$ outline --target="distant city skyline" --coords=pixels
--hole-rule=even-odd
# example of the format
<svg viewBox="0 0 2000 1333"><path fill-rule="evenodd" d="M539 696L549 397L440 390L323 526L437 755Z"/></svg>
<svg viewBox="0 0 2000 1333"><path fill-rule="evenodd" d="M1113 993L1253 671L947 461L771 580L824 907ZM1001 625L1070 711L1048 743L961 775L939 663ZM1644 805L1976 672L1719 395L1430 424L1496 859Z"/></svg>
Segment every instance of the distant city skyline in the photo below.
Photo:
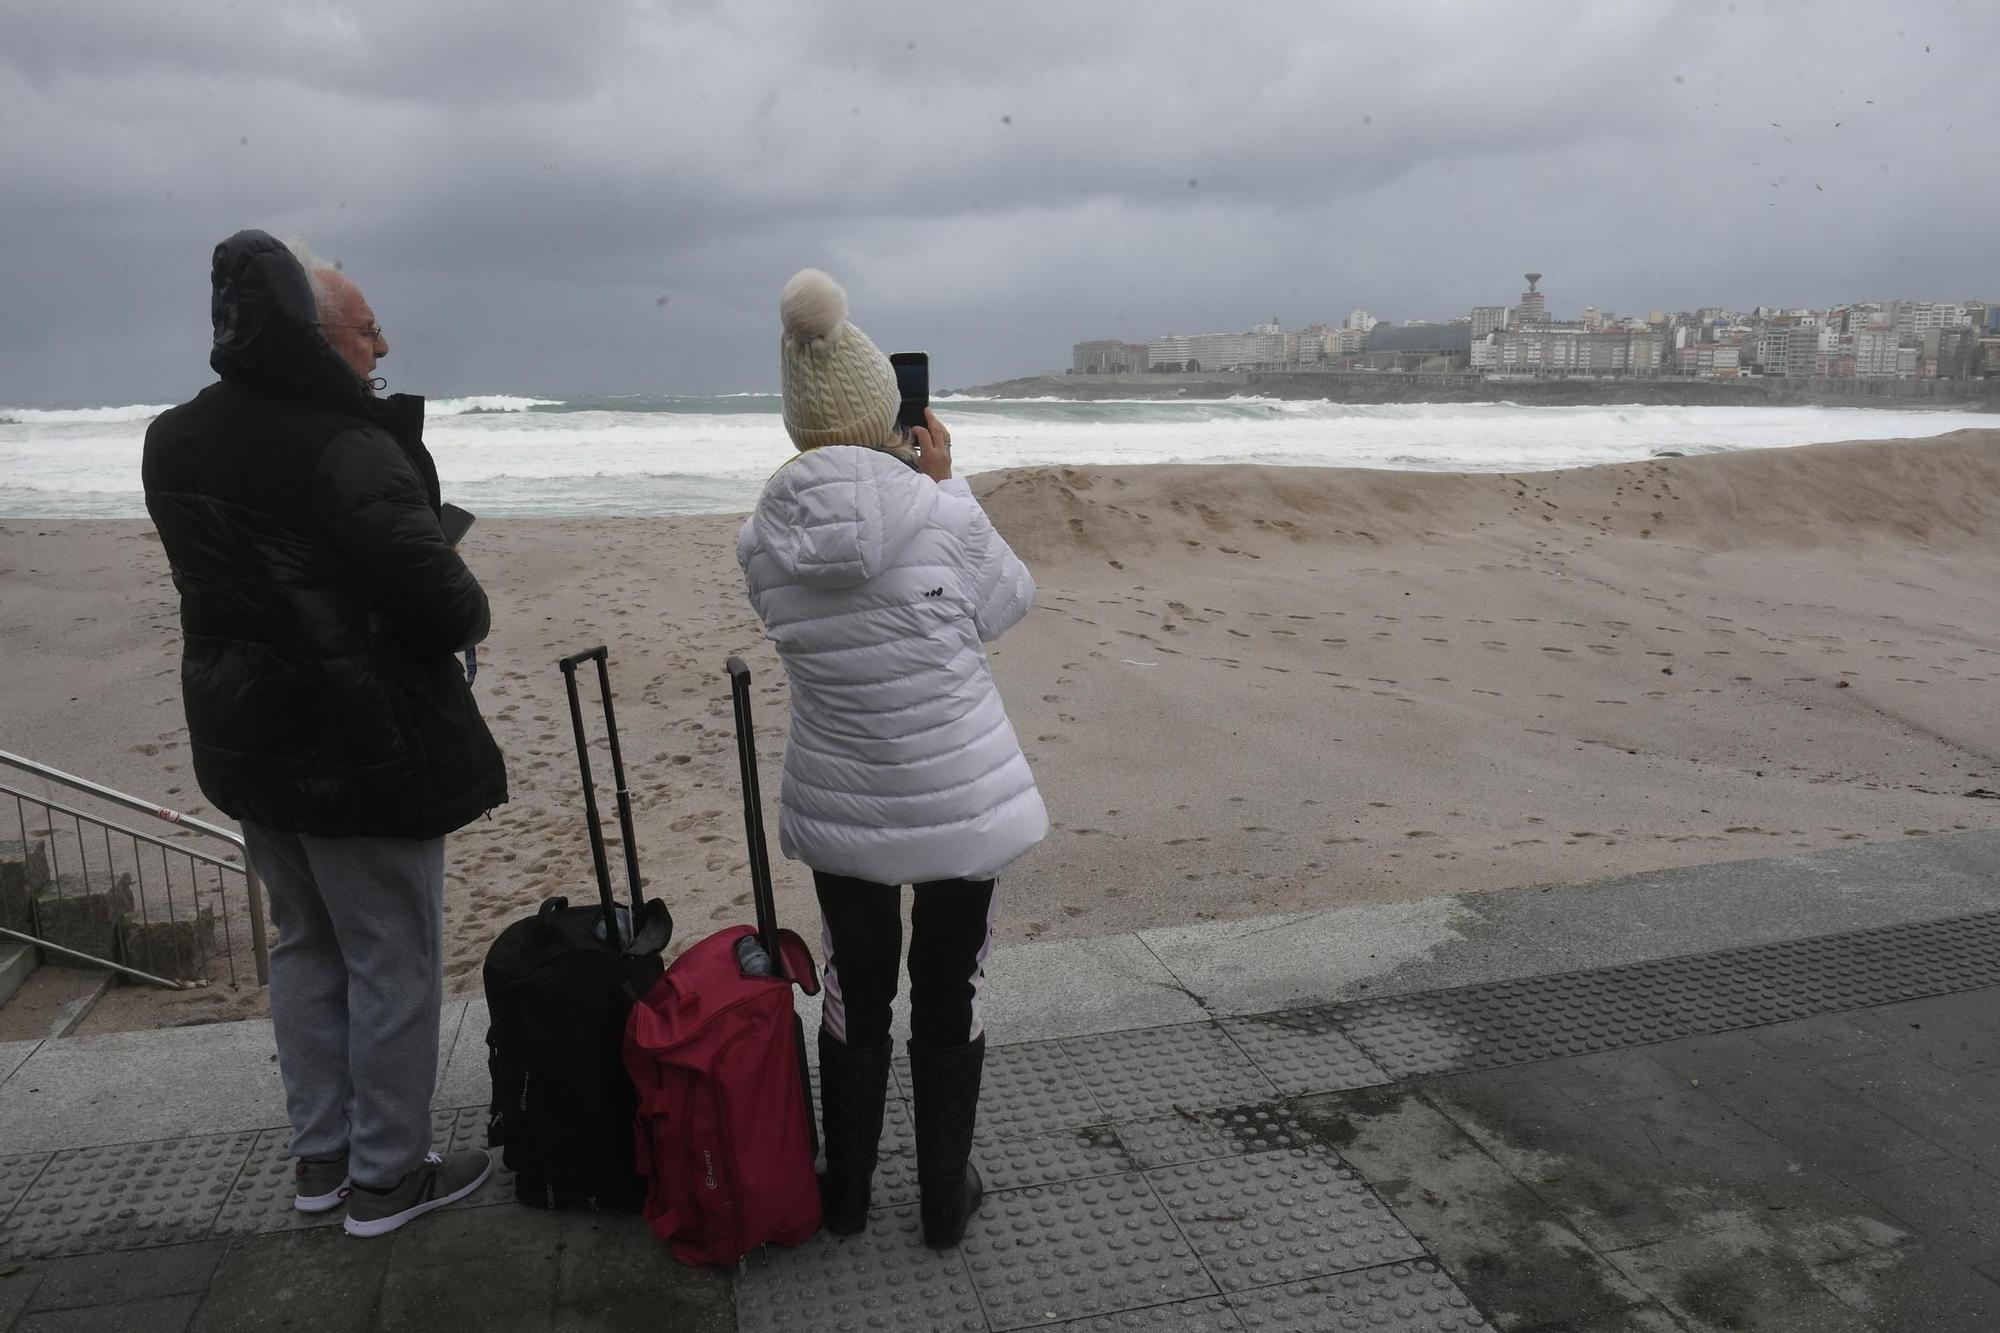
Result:
<svg viewBox="0 0 2000 1333"><path fill-rule="evenodd" d="M1671 375L1726 379L1749 375L1790 378L1981 378L2000 375L2000 302L1897 299L1741 310L1715 306L1625 314L1587 304L1570 320L1551 313L1542 271L1523 272L1527 286L1512 306L1473 306L1467 313L1438 320L1411 318L1396 324L1355 306L1337 327L1318 320L1289 330L1275 317L1246 331L1161 334L1142 343L1095 338L1072 344L1069 374L1168 373L1248 369L1468 371L1479 374Z"/></svg>

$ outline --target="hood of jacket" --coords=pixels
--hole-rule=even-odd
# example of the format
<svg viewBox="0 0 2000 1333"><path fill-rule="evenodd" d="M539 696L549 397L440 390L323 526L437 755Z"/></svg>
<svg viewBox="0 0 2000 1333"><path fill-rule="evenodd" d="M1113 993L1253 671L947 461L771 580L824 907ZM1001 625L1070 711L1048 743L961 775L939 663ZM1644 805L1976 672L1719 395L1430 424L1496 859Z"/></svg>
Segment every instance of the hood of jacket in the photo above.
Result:
<svg viewBox="0 0 2000 1333"><path fill-rule="evenodd" d="M285 245L264 231L242 230L218 244L213 254L211 311L214 335L210 364L220 377L246 381L318 404L368 415L373 396L368 386L334 350L321 327L310 283L302 266Z"/></svg>
<svg viewBox="0 0 2000 1333"><path fill-rule="evenodd" d="M938 504L938 487L890 454L860 446L827 446L803 453L783 467L766 485L753 515L757 538L790 575L810 586L827 588L850 587L867 581L891 566L899 552L932 521Z"/></svg>

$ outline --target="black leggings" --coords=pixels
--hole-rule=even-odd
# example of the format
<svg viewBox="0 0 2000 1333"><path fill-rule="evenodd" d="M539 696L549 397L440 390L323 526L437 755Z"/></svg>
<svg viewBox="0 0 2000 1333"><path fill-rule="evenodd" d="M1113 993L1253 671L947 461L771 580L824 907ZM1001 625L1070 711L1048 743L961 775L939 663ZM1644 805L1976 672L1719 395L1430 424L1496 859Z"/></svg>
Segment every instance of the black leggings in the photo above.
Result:
<svg viewBox="0 0 2000 1333"><path fill-rule="evenodd" d="M823 918L825 963L822 1027L833 1038L854 1047L874 1047L888 1042L902 959L901 888L814 871L814 882ZM980 998L990 940L994 881L949 880L915 885L910 955L912 1047L944 1051L963 1045L981 1033Z"/></svg>

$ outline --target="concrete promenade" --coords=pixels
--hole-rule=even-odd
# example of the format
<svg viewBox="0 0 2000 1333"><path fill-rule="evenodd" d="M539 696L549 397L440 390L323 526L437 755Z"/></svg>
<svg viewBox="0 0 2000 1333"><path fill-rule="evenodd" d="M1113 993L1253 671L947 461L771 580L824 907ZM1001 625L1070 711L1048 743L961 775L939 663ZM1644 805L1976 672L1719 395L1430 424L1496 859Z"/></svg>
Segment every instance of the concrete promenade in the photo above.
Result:
<svg viewBox="0 0 2000 1333"><path fill-rule="evenodd" d="M544 1214L513 1206L504 1174L471 1200L378 1241L355 1241L290 1209L283 1106L267 1022L0 1045L0 1331L239 1329L930 1329L1528 1331L1798 1330L1802 1332L2000 1330L2000 832L1973 832L1798 857L1008 949L994 957L979 1151L991 1194L960 1252L934 1256L916 1241L910 1118L898 1072L868 1232L757 1255L733 1273L684 1269L629 1216ZM481 1142L485 1085L482 1003L453 1001L436 1097L439 1142Z"/></svg>

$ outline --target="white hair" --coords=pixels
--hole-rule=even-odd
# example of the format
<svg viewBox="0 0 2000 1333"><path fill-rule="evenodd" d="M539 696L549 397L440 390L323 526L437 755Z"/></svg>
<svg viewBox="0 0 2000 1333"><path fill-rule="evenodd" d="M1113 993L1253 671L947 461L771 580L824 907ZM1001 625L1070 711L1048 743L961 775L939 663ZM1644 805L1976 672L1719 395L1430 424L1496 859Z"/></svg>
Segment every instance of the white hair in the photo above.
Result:
<svg viewBox="0 0 2000 1333"><path fill-rule="evenodd" d="M294 235L279 238L298 261L306 273L313 295L317 312L323 320L333 311L333 294L326 280L326 274L338 272L337 267L318 258L304 238Z"/></svg>

